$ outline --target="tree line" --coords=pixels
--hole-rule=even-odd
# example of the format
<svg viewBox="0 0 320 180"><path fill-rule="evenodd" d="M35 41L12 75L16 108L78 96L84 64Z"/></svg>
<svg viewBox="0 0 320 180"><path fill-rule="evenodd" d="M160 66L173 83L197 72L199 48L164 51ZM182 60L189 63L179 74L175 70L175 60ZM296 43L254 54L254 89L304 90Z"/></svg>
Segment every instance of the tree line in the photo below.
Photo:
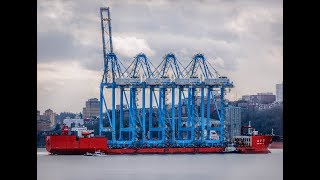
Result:
<svg viewBox="0 0 320 180"><path fill-rule="evenodd" d="M273 128L275 136L276 135L278 135L282 136L283 134L283 105L275 107L269 109L261 110L242 110L241 113L241 122L242 126L248 125L249 121L251 121L251 126L253 127L261 133L264 134L271 134Z"/></svg>

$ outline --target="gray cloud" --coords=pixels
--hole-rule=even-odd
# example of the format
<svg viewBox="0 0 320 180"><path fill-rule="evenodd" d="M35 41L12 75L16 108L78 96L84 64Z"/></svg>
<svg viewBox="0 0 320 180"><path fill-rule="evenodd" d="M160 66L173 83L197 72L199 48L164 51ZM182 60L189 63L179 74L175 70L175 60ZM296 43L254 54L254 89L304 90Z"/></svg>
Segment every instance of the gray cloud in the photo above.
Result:
<svg viewBox="0 0 320 180"><path fill-rule="evenodd" d="M38 65L49 64L54 66L56 62L62 62L67 65L77 62L79 64L77 72L85 73L89 71L102 72L103 66L99 12L99 8L106 5L111 7L112 28L114 41L115 52L124 64L128 64L136 53L145 52L154 65L158 65L166 53L173 52L182 64L187 65L195 53L204 53L207 59L214 64L220 73L232 77L237 85L233 92L240 94L253 93L267 91L274 91L275 83L282 82L282 58L283 30L282 1L274 0L263 1L259 0L222 0L185 1L177 0L173 1L165 0L160 1L146 0L112 0L107 2L98 0L80 0L76 1L62 0L39 0L37 6L38 20ZM40 88L37 97L42 99L37 108L50 108L45 106L56 100L45 93L52 74L48 74L42 69L38 76L48 76L46 81L39 80ZM68 83L64 83L65 88L81 88L81 86L71 87ZM78 112L82 105L70 109ZM89 93L89 87L86 91L82 92L86 98ZM62 106L58 105L55 109L63 112ZM60 92L61 98L69 99L65 96ZM49 103L43 104L47 98ZM85 76L81 76L86 83ZM101 79L100 75L96 79ZM261 78L264 82L260 83Z"/></svg>
<svg viewBox="0 0 320 180"><path fill-rule="evenodd" d="M49 35L46 33L38 33L37 36L37 48L38 62L55 61L63 60L65 58L71 58L75 56L78 52L76 50L76 46L74 46L73 42L73 38L70 34L66 33L65 33L55 32L57 33L52 33Z"/></svg>

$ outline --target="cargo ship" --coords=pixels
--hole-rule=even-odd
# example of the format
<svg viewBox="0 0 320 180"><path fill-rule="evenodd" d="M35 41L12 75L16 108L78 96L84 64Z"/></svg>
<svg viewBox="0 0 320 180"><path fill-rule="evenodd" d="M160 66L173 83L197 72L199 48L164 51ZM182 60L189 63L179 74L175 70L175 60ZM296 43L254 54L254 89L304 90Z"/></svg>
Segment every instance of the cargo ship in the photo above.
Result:
<svg viewBox="0 0 320 180"><path fill-rule="evenodd" d="M70 135L69 131L69 127L65 125L62 128L62 133L59 135L51 135L46 137L46 149L49 153L53 154L68 155L82 155L88 153L93 153L97 151L100 151L110 155L113 154L186 154L209 153L246 153L244 154L253 153L270 153L268 148L272 141L272 135L259 135L255 129L251 127L249 122L249 126L243 126L241 132L241 136L234 136L231 142L232 148L228 145L223 146L207 147L163 147L161 148L155 147L127 148L112 148L107 145L108 140L106 137L102 137L94 136L89 130L83 129L76 134ZM244 129L247 129L246 133L244 133Z"/></svg>
<svg viewBox="0 0 320 180"><path fill-rule="evenodd" d="M269 149L283 149L283 137L278 135L274 135L272 138L272 143L269 147Z"/></svg>

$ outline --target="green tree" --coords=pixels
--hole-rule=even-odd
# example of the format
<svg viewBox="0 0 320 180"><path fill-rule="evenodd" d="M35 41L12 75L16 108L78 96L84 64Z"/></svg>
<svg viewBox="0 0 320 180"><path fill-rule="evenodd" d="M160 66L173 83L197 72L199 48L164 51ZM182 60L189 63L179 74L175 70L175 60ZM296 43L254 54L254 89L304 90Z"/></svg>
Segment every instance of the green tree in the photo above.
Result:
<svg viewBox="0 0 320 180"><path fill-rule="evenodd" d="M248 125L249 121L251 121L251 126L252 126L261 133L264 134L270 134L272 129L273 129L275 134L278 135L283 135L283 109L282 105L280 106L271 108L271 109L262 110L258 111L242 110L241 116L242 124L243 125Z"/></svg>
<svg viewBox="0 0 320 180"><path fill-rule="evenodd" d="M56 124L55 129L54 127L54 131L58 131L62 129L61 128L60 124Z"/></svg>

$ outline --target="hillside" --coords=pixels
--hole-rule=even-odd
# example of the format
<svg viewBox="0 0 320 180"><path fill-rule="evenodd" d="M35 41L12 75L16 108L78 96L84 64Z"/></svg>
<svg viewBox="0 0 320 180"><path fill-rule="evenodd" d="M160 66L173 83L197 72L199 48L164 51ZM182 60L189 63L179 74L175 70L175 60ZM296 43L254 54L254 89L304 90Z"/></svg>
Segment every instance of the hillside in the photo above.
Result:
<svg viewBox="0 0 320 180"><path fill-rule="evenodd" d="M251 121L251 126L252 126L261 133L266 134L271 134L271 130L273 127L274 133L274 134L282 136L283 134L283 106L278 106L280 107L275 107L270 109L257 111L242 110L241 115L242 125L248 125L248 122Z"/></svg>

